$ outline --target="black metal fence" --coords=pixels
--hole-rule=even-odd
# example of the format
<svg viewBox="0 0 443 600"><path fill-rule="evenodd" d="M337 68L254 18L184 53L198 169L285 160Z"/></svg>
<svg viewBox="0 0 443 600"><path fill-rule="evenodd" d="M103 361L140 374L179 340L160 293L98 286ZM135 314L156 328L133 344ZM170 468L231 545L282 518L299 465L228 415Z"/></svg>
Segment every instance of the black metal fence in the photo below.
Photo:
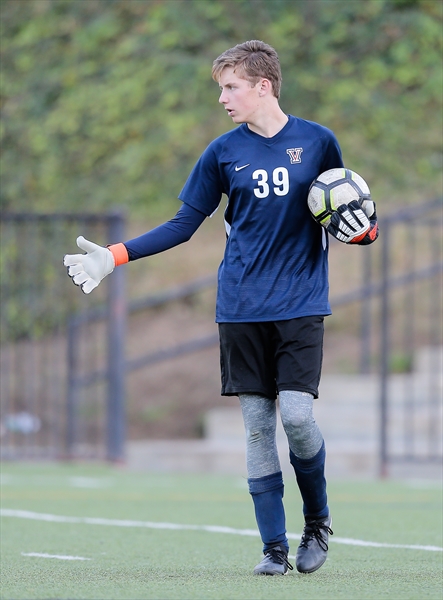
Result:
<svg viewBox="0 0 443 600"><path fill-rule="evenodd" d="M103 244L125 239L123 216L116 214L97 216L55 215L5 215L1 219L2 249L1 264L2 345L0 359L1 374L2 458L71 457L122 459L124 455L125 427L125 378L138 369L216 344L217 336L213 334L184 342L158 352L141 353L137 359L125 360L124 344L127 316L175 300L191 296L215 284L215 276L198 280L146 299L126 303L124 269L117 269L95 293L86 297L67 284L61 258L65 252L76 252L70 245L79 231ZM362 273L362 286L331 299L334 311L353 306L358 313L360 348L359 369L361 373L378 372L380 379L380 473L385 474L390 463L401 461L430 462L442 459L442 364L442 201L438 199L380 220L381 238L374 246L362 249L358 271Z"/></svg>
<svg viewBox="0 0 443 600"><path fill-rule="evenodd" d="M58 458L67 456L115 458L121 455L124 437L123 424L124 377L122 364L125 314L124 269L118 270L93 295L86 297L71 285L67 286L66 270L62 263L63 254L78 252L74 242L79 231L100 243L117 242L124 238L124 216L117 212L104 215L40 214L2 214L0 222L1 246L0 276L1 280L1 349L0 354L1 430L1 455L3 459L44 458ZM89 371L93 365L100 365L106 372L106 379L78 394L78 384L82 371ZM90 314L105 314L107 318L101 321L90 319L87 325L80 315L86 311Z"/></svg>
<svg viewBox="0 0 443 600"><path fill-rule="evenodd" d="M379 319L380 335L380 408L379 412L380 442L380 475L387 475L390 463L426 463L433 462L441 464L443 455L443 414L442 410L443 388L443 298L442 290L443 252L443 226L442 199L410 208L384 219L380 250L380 315Z"/></svg>

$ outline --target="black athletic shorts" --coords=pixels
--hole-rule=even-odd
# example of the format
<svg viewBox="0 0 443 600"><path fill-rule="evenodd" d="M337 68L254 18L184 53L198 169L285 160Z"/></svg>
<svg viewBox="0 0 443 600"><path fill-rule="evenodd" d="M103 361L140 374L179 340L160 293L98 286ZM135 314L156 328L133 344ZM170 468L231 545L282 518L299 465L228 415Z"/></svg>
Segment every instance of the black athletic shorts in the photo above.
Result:
<svg viewBox="0 0 443 600"><path fill-rule="evenodd" d="M245 393L264 395L269 398L276 398L279 391L287 390L307 392L317 398L322 364L324 321L323 316L311 316L282 321L247 323L219 323L222 395L229 396Z"/></svg>

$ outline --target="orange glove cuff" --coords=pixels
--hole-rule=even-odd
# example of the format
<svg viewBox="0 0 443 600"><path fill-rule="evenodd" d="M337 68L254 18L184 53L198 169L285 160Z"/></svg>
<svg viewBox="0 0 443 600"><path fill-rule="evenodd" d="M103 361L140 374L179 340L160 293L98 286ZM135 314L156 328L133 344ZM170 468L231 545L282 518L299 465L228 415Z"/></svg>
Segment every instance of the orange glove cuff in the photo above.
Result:
<svg viewBox="0 0 443 600"><path fill-rule="evenodd" d="M109 245L108 248L113 255L115 264L116 267L129 262L129 258L127 250L123 243L117 243L119 244Z"/></svg>

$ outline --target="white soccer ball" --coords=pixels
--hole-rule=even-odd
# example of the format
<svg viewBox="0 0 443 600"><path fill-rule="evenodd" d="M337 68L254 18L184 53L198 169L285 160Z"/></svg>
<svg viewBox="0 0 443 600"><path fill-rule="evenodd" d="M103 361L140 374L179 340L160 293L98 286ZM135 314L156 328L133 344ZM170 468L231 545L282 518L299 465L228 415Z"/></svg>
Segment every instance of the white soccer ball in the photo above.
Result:
<svg viewBox="0 0 443 600"><path fill-rule="evenodd" d="M320 224L327 229L329 225L332 214L341 204L348 204L353 200L357 200L368 217L372 216L375 210L374 203L371 199L370 189L364 179L354 171L346 168L336 168L327 171L319 175L311 184L308 195L308 207L315 220Z"/></svg>

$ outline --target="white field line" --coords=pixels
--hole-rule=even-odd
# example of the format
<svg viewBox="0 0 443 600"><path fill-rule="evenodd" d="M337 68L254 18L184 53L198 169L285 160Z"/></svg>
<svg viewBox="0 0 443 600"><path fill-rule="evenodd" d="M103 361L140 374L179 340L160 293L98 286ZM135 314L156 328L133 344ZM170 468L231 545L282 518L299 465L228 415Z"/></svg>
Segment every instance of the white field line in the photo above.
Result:
<svg viewBox="0 0 443 600"><path fill-rule="evenodd" d="M33 557L46 558L64 560L78 560L82 561L87 560L92 560L89 558L81 557L77 556L65 555L55 555L44 553L31 552L27 553L22 552L21 554L22 556Z"/></svg>
<svg viewBox="0 0 443 600"><path fill-rule="evenodd" d="M71 523L95 525L157 529L178 530L185 530L204 531L212 533L220 533L259 537L258 530L246 529L237 529L229 527L210 525L193 525L156 522L112 519L85 517L73 517L31 512L30 511L7 509L0 509L0 516L7 517L12 517L58 523ZM373 542L349 538L334 537L329 538L331 542L348 545L367 547L407 549L416 550L442 552L443 547L424 545L414 545L394 544ZM292 539L299 540L302 535L289 532L287 535L288 539Z"/></svg>

